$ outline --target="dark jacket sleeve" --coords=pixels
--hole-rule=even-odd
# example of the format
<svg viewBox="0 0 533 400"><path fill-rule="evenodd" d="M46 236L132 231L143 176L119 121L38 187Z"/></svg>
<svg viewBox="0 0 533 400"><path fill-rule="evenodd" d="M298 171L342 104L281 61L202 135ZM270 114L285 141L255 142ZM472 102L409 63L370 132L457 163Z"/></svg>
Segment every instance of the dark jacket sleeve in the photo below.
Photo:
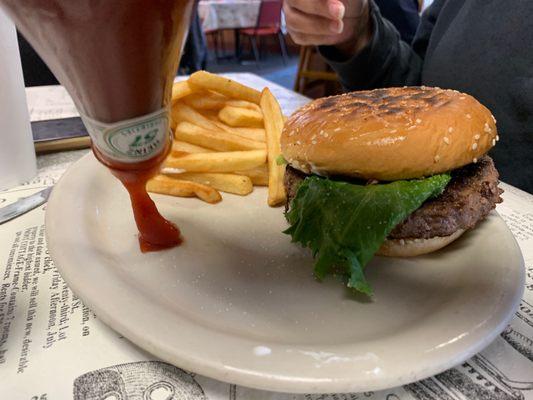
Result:
<svg viewBox="0 0 533 400"><path fill-rule="evenodd" d="M446 0L436 0L432 6L423 14L420 25L414 38L412 47L401 39L398 32L391 22L381 16L379 9L373 1L370 2L371 8L371 15L374 32L370 44L358 54L350 59L343 59L333 46L319 46L319 52L338 75L343 86L348 90L361 90L393 86L416 85L420 84L423 60L436 19L443 4Z"/></svg>
<svg viewBox="0 0 533 400"><path fill-rule="evenodd" d="M374 0L375 4L379 7L381 15L392 23L398 31L403 41L411 44L413 40L420 22L419 7L419 0Z"/></svg>

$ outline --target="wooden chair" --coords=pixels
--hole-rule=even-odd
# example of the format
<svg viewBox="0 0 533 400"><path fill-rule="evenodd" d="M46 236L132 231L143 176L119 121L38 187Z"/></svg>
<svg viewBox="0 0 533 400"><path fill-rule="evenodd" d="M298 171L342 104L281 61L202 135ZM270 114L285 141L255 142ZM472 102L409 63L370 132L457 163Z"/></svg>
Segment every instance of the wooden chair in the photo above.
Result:
<svg viewBox="0 0 533 400"><path fill-rule="evenodd" d="M325 88L323 91L323 95L335 94L341 91L340 83L337 76L323 60L319 56L314 46L303 46L300 50L300 56L294 90L302 94L309 95L308 90L313 86L321 85L330 86L330 88Z"/></svg>
<svg viewBox="0 0 533 400"><path fill-rule="evenodd" d="M284 64L286 64L288 58L288 54L284 36L281 30L281 18L282 0L261 0L260 7L255 28L250 28L240 29L239 33L249 38L256 63L259 67L260 55L257 43L257 39L267 36L277 36L279 41L280 48Z"/></svg>

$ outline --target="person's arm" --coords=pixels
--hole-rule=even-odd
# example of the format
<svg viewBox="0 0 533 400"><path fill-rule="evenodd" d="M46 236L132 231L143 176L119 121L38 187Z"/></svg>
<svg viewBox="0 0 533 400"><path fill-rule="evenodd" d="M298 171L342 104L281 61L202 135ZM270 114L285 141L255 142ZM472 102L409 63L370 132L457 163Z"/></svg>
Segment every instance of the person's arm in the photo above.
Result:
<svg viewBox="0 0 533 400"><path fill-rule="evenodd" d="M354 56L346 56L346 53L333 46L320 46L318 50L339 76L342 84L348 90L360 90L391 86L420 85L423 60L435 22L445 0L436 0L422 16L420 25L415 36L412 47L402 40L398 32L390 22L382 17L377 6L371 1L370 6L370 21L373 33L369 44Z"/></svg>

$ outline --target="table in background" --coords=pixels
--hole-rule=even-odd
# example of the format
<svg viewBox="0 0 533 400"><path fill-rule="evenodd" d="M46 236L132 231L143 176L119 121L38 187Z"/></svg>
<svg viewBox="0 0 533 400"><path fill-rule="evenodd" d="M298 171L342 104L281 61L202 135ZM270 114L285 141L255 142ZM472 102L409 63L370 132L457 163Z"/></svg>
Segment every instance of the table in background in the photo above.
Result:
<svg viewBox="0 0 533 400"><path fill-rule="evenodd" d="M240 60L240 38L239 29L254 27L256 26L260 8L261 0L201 0L198 5L198 13L203 29L206 34L220 35L218 38L214 35L215 45L215 54L218 61L218 40L223 40L223 35L220 33L225 30L234 30L234 56Z"/></svg>
<svg viewBox="0 0 533 400"><path fill-rule="evenodd" d="M200 0L198 7L198 12L204 31L208 32L225 29L233 29L255 27L259 11L261 0Z"/></svg>

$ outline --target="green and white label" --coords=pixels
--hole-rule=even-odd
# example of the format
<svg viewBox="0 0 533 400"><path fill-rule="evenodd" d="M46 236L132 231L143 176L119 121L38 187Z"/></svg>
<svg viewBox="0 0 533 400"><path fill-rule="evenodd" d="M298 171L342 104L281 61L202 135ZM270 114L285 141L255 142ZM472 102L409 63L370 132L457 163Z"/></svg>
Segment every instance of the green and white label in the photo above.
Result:
<svg viewBox="0 0 533 400"><path fill-rule="evenodd" d="M169 130L169 111L165 108L153 113L139 117L110 124L100 122L85 116L81 116L95 147L104 155L115 161L131 163L143 161L151 158L162 152L168 140Z"/></svg>

